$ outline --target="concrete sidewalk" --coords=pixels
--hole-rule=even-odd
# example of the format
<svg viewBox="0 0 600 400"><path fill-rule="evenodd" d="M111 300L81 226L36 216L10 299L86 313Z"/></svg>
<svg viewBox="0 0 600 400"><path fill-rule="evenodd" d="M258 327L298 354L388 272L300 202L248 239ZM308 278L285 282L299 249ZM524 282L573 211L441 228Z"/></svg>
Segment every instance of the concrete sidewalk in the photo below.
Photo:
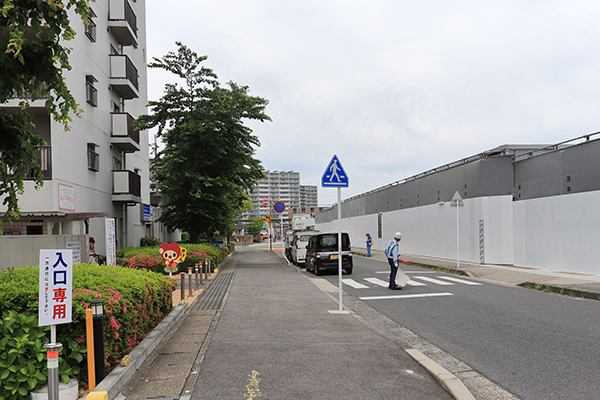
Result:
<svg viewBox="0 0 600 400"><path fill-rule="evenodd" d="M393 341L378 332L352 313L339 313L335 298L329 295L329 287L322 290L321 285L331 285L326 280L311 278L295 267L288 267L278 253L248 250L241 251L235 275L209 347L204 357L196 383L189 393L191 399L263 398L270 399L391 399L448 399L452 398L420 364L405 349L405 344ZM446 379L450 386L461 386L459 381ZM464 395L470 396L463 385Z"/></svg>
<svg viewBox="0 0 600 400"><path fill-rule="evenodd" d="M324 280L308 277L295 267L288 267L279 254L266 251L239 250L218 274L234 274L222 304L217 310L198 310L202 295L190 306L188 314L152 353L124 387L116 398L137 399L159 398L206 399L245 398L259 397L273 399L302 398L307 399L374 398L381 399L453 399L448 391L455 393L454 398L474 399L460 381L417 351L405 349L406 344L391 340L353 313L337 313L338 305L329 292L337 289ZM431 375L432 370L446 390ZM429 372L419 363L431 367Z"/></svg>

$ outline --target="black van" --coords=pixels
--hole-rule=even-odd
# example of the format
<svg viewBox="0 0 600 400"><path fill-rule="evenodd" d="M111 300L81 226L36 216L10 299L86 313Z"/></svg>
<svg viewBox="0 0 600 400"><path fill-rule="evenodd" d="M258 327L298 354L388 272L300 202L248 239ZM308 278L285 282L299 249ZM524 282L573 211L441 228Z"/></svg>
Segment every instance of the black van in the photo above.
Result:
<svg viewBox="0 0 600 400"><path fill-rule="evenodd" d="M327 271L338 271L338 233L321 233L310 237L308 244L306 247L306 271L312 270L317 275ZM342 269L348 274L352 273L353 266L352 255L350 249L350 241L348 233L342 233Z"/></svg>

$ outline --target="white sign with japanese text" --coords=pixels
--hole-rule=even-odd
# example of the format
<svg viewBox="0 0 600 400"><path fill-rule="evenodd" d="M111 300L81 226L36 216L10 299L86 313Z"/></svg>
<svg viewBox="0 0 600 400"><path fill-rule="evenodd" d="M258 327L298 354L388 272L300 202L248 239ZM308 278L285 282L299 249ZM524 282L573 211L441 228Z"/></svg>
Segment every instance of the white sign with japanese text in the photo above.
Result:
<svg viewBox="0 0 600 400"><path fill-rule="evenodd" d="M39 290L39 326L43 326L54 325L72 322L72 291L73 251L69 249L54 249L56 250L40 249Z"/></svg>
<svg viewBox="0 0 600 400"><path fill-rule="evenodd" d="M73 241L71 242L66 242L66 248L69 249L73 250L73 264L78 264L82 262L81 259L81 245L79 241Z"/></svg>
<svg viewBox="0 0 600 400"><path fill-rule="evenodd" d="M106 243L106 264L109 265L116 266L116 233L115 218L105 218Z"/></svg>

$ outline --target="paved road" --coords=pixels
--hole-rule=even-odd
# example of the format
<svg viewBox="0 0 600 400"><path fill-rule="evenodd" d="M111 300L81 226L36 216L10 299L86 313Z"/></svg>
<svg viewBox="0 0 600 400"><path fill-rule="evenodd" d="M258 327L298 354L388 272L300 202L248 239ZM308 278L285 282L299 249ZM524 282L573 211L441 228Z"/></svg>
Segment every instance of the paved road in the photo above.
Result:
<svg viewBox="0 0 600 400"><path fill-rule="evenodd" d="M431 400L452 398L438 383L403 350L401 345L378 333L351 314L341 315L328 312L337 308L335 301L298 272L296 268L288 267L279 255L266 251L246 251L242 249L237 268L224 304L223 310L203 360L195 385L189 394L192 400L201 399L267 398L272 399L416 399Z"/></svg>
<svg viewBox="0 0 600 400"><path fill-rule="evenodd" d="M462 361L516 395L524 399L600 399L600 364L597 359L600 352L600 301L578 299L511 286L495 284L476 279L451 275L414 267L405 267L412 280L402 292L387 289L387 264L383 261L354 256L354 271L353 275L344 275L344 290ZM324 277L337 286L337 274Z"/></svg>

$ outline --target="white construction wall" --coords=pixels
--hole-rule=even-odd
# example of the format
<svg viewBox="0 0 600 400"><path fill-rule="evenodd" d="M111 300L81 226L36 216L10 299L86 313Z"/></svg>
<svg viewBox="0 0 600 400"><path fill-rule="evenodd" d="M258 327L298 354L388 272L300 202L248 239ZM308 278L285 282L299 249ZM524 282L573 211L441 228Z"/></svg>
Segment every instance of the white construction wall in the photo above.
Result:
<svg viewBox="0 0 600 400"><path fill-rule="evenodd" d="M595 191L513 202L511 195L475 198L464 200L465 206L458 209L459 217L460 260L469 262L530 267L579 273L600 274L600 248L599 244L600 234L600 191ZM457 208L445 203L381 213L382 238L378 237L378 213L342 219L342 230L349 233L354 248L365 248L365 233L370 233L374 240L374 249L382 250L391 239L396 231L402 232L401 253L446 259L452 264L456 259ZM315 227L322 232L338 232L338 220L318 225Z"/></svg>

